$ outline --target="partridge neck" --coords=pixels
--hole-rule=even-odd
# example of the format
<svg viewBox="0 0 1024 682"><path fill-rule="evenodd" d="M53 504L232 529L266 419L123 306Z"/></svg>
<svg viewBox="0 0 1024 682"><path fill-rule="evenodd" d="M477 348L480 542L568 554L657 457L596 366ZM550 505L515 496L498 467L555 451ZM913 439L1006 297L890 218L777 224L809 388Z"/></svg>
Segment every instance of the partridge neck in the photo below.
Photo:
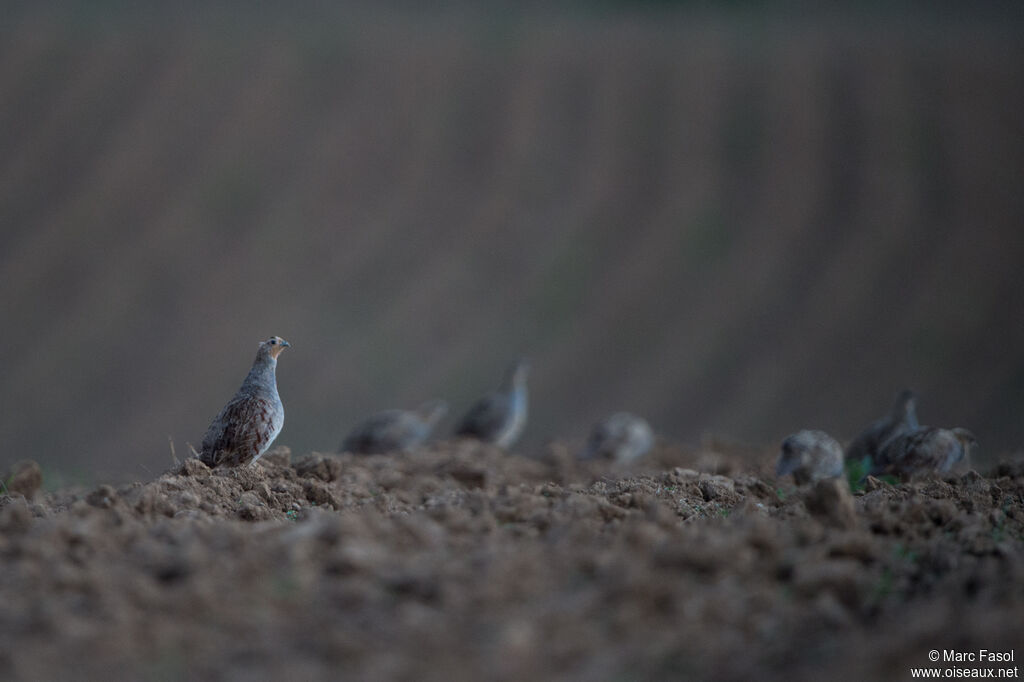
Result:
<svg viewBox="0 0 1024 682"><path fill-rule="evenodd" d="M248 388L263 388L275 386L275 371L277 362L276 359L268 355L257 358L252 367L243 384L243 389Z"/></svg>

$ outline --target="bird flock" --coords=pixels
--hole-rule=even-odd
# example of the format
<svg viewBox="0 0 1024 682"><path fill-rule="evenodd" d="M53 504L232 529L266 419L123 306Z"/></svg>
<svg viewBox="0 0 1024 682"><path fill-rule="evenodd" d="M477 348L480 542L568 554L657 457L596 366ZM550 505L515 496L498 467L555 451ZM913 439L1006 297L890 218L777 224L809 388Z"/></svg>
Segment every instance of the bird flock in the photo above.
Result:
<svg viewBox="0 0 1024 682"><path fill-rule="evenodd" d="M913 391L906 389L898 394L889 413L868 425L845 449L833 438L821 430L804 430L790 436L783 441L776 467L776 476L791 474L798 485L843 476L849 464L859 465L866 473L864 477L889 475L905 480L921 475L949 472L960 463L969 464L971 453L977 442L971 431L960 427L949 429L919 425L916 412L917 397Z"/></svg>
<svg viewBox="0 0 1024 682"><path fill-rule="evenodd" d="M857 463L871 476L891 475L905 480L921 474L949 472L961 462L968 462L977 439L964 428L949 429L919 425L916 412L917 397L912 390L900 391L889 413L867 426L846 448L821 430L802 430L783 439L776 464L777 477L791 475L798 486L843 476L849 463ZM198 457L209 466L237 466L255 462L267 451L283 427L284 409L276 385L277 356L291 344L275 335L260 343L252 367L235 395L215 417L206 432ZM483 396L460 419L454 433L509 449L518 439L527 424L529 363L521 358L509 366L499 387ZM431 400L412 410L391 409L377 412L356 425L344 438L338 451L360 454L407 452L425 443L450 408L444 400ZM654 432L644 418L620 411L596 423L578 457L582 459L606 459L627 463L644 455L654 446Z"/></svg>

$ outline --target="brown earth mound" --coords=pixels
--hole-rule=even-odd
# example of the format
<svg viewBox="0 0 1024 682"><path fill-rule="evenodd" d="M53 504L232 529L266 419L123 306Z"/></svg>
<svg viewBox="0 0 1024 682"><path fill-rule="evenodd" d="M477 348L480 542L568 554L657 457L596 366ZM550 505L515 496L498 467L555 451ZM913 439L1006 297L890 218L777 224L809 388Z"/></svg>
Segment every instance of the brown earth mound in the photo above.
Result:
<svg viewBox="0 0 1024 682"><path fill-rule="evenodd" d="M690 452L664 446L628 471L604 462L575 462L566 446L550 445L546 461L531 460L469 442L453 442L408 455L311 455L295 461L281 448L251 467L212 470L193 459L149 483L38 495L31 484L0 498L0 669L5 679L226 680L283 679L447 680L598 679L811 679L826 673L844 679L908 679L910 666L927 666L929 650L1012 650L1020 641L1024 595L1024 465L1004 464L992 472L876 488L856 495L834 481L800 491L770 476L738 453Z"/></svg>

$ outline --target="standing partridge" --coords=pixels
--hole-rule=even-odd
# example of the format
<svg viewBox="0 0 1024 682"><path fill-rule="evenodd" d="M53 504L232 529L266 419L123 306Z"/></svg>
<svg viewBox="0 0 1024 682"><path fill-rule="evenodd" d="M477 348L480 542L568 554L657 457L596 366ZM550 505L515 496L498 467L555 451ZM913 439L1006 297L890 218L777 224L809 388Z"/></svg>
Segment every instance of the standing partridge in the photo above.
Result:
<svg viewBox="0 0 1024 682"><path fill-rule="evenodd" d="M647 421L637 416L624 412L614 414L599 422L593 427L585 448L580 455L581 459L603 458L621 462L627 462L639 458L651 449L654 439L653 432Z"/></svg>
<svg viewBox="0 0 1024 682"><path fill-rule="evenodd" d="M844 469L843 451L841 445L825 432L818 430L802 430L786 438L782 443L776 468L776 476L781 477L792 473L795 482L799 485L842 476Z"/></svg>
<svg viewBox="0 0 1024 682"><path fill-rule="evenodd" d="M509 367L499 389L486 395L473 405L463 418L456 430L456 435L464 435L495 444L504 449L509 448L519 437L526 424L528 404L526 383L529 366L525 359L520 359Z"/></svg>
<svg viewBox="0 0 1024 682"><path fill-rule="evenodd" d="M879 456L888 440L919 427L916 412L916 394L907 388L897 395L889 414L873 422L856 437L847 448L845 456L847 460L860 461L870 456L872 465L879 464Z"/></svg>
<svg viewBox="0 0 1024 682"><path fill-rule="evenodd" d="M390 409L372 415L352 429L341 445L339 451L366 454L382 453L400 451L408 451L424 443L430 435L437 423L444 417L448 410L448 404L442 400L432 400L421 405L415 410Z"/></svg>
<svg viewBox="0 0 1024 682"><path fill-rule="evenodd" d="M281 430L284 420L284 410L277 389L275 372L278 354L291 344L281 338L274 336L260 344L252 367L236 394L211 423L203 439L199 458L209 466L221 465L236 466L257 460L269 447Z"/></svg>
<svg viewBox="0 0 1024 682"><path fill-rule="evenodd" d="M971 450L978 443L971 432L963 428L948 429L924 426L901 434L888 441L881 454L880 461L871 471L872 475L893 474L905 480L917 475L932 472L948 473L957 463L970 457Z"/></svg>

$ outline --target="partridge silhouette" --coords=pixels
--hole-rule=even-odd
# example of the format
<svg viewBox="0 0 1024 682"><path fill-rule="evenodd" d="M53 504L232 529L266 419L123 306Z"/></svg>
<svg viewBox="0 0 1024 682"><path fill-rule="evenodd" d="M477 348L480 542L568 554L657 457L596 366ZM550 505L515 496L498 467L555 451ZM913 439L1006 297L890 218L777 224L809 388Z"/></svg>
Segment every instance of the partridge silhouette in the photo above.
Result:
<svg viewBox="0 0 1024 682"><path fill-rule="evenodd" d="M580 455L581 459L602 458L622 462L632 461L646 454L652 447L654 440L653 432L647 421L642 418L626 412L618 412L595 424L588 439L586 446Z"/></svg>
<svg viewBox="0 0 1024 682"><path fill-rule="evenodd" d="M339 451L363 454L372 454L411 450L425 442L438 422L444 417L448 410L448 404L442 400L434 400L424 403L414 410L389 409L372 415L354 427L342 442Z"/></svg>
<svg viewBox="0 0 1024 682"><path fill-rule="evenodd" d="M820 430L803 430L787 437L782 443L776 468L776 476L781 477L791 473L798 486L840 476L844 473L844 462L842 446L832 437Z"/></svg>
<svg viewBox="0 0 1024 682"><path fill-rule="evenodd" d="M528 406L527 389L526 385L529 366L526 360L520 359L509 367L499 389L486 395L476 402L464 416L456 429L456 434L475 438L479 440L495 444L504 449L508 449L518 438L526 425Z"/></svg>
<svg viewBox="0 0 1024 682"><path fill-rule="evenodd" d="M970 457L971 450L978 443L973 434L966 429L957 427L952 429L925 426L901 434L889 440L880 454L879 462L873 467L870 473L875 476L889 474L897 476L903 481L920 474L949 472L957 463Z"/></svg>
<svg viewBox="0 0 1024 682"><path fill-rule="evenodd" d="M225 465L236 466L255 461L266 451L282 429L284 418L284 409L278 393L275 373L278 354L291 344L276 335L260 344L253 365L238 391L211 423L203 439L199 458L209 466Z"/></svg>
<svg viewBox="0 0 1024 682"><path fill-rule="evenodd" d="M860 433L848 446L845 456L847 460L861 461L866 457L870 457L872 465L879 463L879 456L887 442L895 437L918 428L919 424L916 413L916 393L906 388L898 394L888 415L873 422Z"/></svg>

